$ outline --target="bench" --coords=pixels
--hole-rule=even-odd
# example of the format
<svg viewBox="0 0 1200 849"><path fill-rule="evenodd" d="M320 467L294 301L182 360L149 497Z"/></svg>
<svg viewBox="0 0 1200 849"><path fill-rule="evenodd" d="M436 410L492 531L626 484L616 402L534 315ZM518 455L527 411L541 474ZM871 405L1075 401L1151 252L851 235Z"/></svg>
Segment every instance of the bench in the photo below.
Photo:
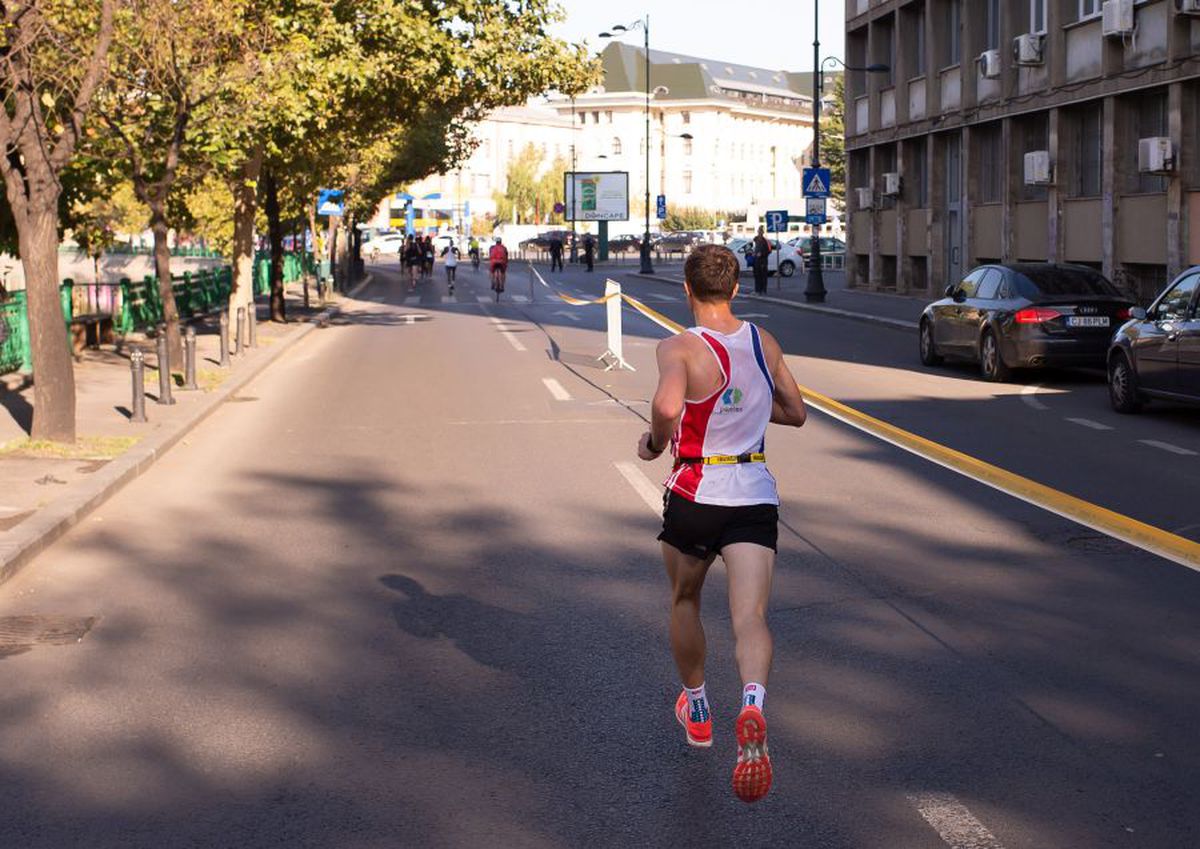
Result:
<svg viewBox="0 0 1200 849"><path fill-rule="evenodd" d="M73 316L71 323L72 349L77 353L88 347L96 348L103 344L112 344L114 340L114 333L113 316L108 313L93 313Z"/></svg>

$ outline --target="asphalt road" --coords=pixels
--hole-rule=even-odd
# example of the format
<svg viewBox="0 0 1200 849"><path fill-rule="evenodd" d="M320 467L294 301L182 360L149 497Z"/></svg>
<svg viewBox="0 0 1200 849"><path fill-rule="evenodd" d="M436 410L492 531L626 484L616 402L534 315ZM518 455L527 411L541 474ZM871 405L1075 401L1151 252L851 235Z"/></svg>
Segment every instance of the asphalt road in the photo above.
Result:
<svg viewBox="0 0 1200 849"><path fill-rule="evenodd" d="M454 299L432 281L413 296L386 267L333 326L304 340L162 460L0 590L0 616L95 617L83 641L8 655L0 695L0 847L554 847L722 845L933 849L949 847L1191 847L1199 844L1200 575L999 494L822 417L767 437L785 517L771 615L777 653L766 704L777 783L766 801L747 808L729 790L737 693L721 568L705 594L717 739L712 750L688 750L670 712L678 686L666 646L666 591L657 554L655 497L667 463L640 464L633 455L654 382L653 346L663 331L626 312L625 356L638 371L601 371L603 308L490 300L484 280L465 267ZM894 330L752 303L738 306L779 336L801 382L885 419L1073 493L1135 508L1170 530L1195 522L1196 458L1152 448L1141 439L1200 448L1196 418L1174 411L1120 421L1107 417L1100 388L1076 375L1056 376L1026 402L1022 387L980 385L963 369L919 370L913 340ZM680 321L685 306L668 283L628 280L628 290ZM571 271L562 287L597 293L604 278ZM508 294L528 293L527 280L514 270ZM1069 421L1085 417L1114 427L1108 432Z"/></svg>

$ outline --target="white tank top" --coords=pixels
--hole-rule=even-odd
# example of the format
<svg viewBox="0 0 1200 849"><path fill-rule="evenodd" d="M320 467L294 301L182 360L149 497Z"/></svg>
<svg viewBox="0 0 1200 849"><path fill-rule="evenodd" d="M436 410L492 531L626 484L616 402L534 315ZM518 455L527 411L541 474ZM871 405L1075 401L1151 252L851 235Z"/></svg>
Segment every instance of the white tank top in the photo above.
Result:
<svg viewBox="0 0 1200 849"><path fill-rule="evenodd" d="M687 400L679 426L673 439L674 457L686 459L718 455L740 455L765 451L765 431L772 415L774 386L764 357L758 328L745 321L731 336L707 328L693 327L688 330L705 342L720 366L724 379L720 387L709 397L698 401ZM665 484L671 491L698 503L726 506L779 503L775 480L764 463L743 463L726 465L687 463L675 467Z"/></svg>

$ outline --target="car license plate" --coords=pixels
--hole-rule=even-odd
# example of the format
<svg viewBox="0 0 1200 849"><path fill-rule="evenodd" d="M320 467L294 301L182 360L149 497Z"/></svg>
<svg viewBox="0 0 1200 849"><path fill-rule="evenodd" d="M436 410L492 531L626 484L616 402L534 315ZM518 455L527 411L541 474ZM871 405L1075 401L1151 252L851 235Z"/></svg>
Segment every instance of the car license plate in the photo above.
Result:
<svg viewBox="0 0 1200 849"><path fill-rule="evenodd" d="M1110 319L1106 316L1093 317L1089 316L1070 316L1066 318L1068 327L1108 327L1110 324Z"/></svg>

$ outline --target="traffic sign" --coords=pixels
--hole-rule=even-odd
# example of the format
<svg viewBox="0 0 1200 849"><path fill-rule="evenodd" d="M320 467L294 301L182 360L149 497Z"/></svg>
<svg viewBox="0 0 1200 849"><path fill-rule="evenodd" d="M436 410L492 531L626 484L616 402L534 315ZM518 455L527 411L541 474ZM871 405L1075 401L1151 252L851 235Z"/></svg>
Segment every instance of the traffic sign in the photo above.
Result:
<svg viewBox="0 0 1200 849"><path fill-rule="evenodd" d="M336 189L320 189L318 192L317 209L317 214L324 216L342 216L344 213L344 191Z"/></svg>
<svg viewBox="0 0 1200 849"><path fill-rule="evenodd" d="M827 218L826 209L826 199L822 197L808 197L806 200L806 208L805 223L811 225L820 225L826 223Z"/></svg>
<svg viewBox="0 0 1200 849"><path fill-rule="evenodd" d="M821 198L827 198L830 194L830 187L831 177L829 168L810 168L803 169L803 179L802 183L803 193L806 197Z"/></svg>
<svg viewBox="0 0 1200 849"><path fill-rule="evenodd" d="M661 194L657 196L657 218L660 220L665 220L667 216L667 203L665 195Z"/></svg>
<svg viewBox="0 0 1200 849"><path fill-rule="evenodd" d="M768 232L786 232L788 227L789 215L788 210L772 210L765 213L765 227Z"/></svg>

